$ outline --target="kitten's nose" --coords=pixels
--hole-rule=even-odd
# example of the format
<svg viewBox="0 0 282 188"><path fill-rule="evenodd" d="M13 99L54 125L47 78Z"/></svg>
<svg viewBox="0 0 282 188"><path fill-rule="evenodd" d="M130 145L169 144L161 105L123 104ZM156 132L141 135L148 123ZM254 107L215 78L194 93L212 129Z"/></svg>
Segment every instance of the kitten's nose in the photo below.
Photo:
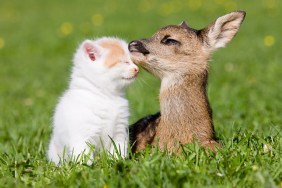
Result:
<svg viewBox="0 0 282 188"><path fill-rule="evenodd" d="M134 67L134 72L137 74L139 72L139 68L137 66L135 69Z"/></svg>

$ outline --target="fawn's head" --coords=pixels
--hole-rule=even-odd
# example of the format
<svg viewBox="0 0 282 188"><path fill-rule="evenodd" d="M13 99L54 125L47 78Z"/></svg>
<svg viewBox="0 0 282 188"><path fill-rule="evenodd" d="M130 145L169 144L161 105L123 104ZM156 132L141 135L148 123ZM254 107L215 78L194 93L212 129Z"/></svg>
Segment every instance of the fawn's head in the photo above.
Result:
<svg viewBox="0 0 282 188"><path fill-rule="evenodd" d="M151 38L132 41L128 47L131 53L131 57L135 63L139 64L144 68L153 74L161 78L163 78L172 74L201 74L201 72L206 71L208 67L208 60L212 52L218 48L223 47L229 42L231 41L238 31L241 24L245 16L245 11L235 11L237 12L232 12L217 19L205 28L200 30L197 30L190 27L184 22L179 25L169 25L158 30Z"/></svg>

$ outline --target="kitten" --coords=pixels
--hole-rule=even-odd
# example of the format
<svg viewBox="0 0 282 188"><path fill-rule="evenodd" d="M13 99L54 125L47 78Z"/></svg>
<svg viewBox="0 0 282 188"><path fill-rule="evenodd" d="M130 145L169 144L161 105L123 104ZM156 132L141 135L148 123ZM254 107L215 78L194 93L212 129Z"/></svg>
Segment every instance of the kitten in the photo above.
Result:
<svg viewBox="0 0 282 188"><path fill-rule="evenodd" d="M117 38L105 37L95 40L87 40L82 43L77 50L74 57L74 62L69 87L60 99L55 111L53 119L53 132L49 146L48 159L58 164L63 155L76 158L82 153L88 154L90 151L89 144L94 145L97 150L105 149L112 154L116 154L113 141L121 154L124 158L127 154L128 142L128 132L127 132L129 112L128 107L128 102L125 98L125 87L129 85L136 77L138 73L138 68L131 60L126 41Z"/></svg>

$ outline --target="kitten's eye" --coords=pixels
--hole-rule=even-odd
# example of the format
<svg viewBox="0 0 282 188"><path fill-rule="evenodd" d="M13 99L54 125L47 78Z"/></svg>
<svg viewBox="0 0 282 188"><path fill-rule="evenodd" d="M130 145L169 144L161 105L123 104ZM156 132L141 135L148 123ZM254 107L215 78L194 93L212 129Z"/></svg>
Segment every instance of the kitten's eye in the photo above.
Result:
<svg viewBox="0 0 282 188"><path fill-rule="evenodd" d="M131 64L127 61L123 62L126 64Z"/></svg>
<svg viewBox="0 0 282 188"><path fill-rule="evenodd" d="M161 41L162 44L169 45L175 45L180 44L180 42L176 40L166 37L164 37Z"/></svg>

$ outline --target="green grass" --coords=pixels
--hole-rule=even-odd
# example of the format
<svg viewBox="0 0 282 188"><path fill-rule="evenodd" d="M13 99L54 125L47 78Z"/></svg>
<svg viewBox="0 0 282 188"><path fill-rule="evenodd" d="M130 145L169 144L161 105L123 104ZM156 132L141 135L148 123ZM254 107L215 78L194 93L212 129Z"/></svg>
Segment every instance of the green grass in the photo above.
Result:
<svg viewBox="0 0 282 188"><path fill-rule="evenodd" d="M0 187L22 187L26 186L49 187L179 187L282 187L282 86L281 82L282 74L281 32L282 3L278 0L260 0L256 1L232 0L190 0L166 1L157 0L125 1L66 1L60 0L43 1L29 0L25 1L7 0L0 3ZM215 53L211 62L209 82L209 96L214 115L215 130L224 147L215 155L207 152L193 144L185 146L183 154L176 156L150 148L128 159L112 159L104 155L97 157L92 166L67 164L59 168L47 161L46 152L51 131L50 123L53 111L59 96L66 89L69 78L72 56L76 47L83 39L104 36L119 36L129 41L136 39L148 37L161 27L170 24L177 24L184 20L196 28L202 28L219 16L236 9L247 10L247 16L238 34L228 47ZM138 80L127 91L131 109L130 123L133 123L144 115L158 111L159 81L143 70Z"/></svg>

